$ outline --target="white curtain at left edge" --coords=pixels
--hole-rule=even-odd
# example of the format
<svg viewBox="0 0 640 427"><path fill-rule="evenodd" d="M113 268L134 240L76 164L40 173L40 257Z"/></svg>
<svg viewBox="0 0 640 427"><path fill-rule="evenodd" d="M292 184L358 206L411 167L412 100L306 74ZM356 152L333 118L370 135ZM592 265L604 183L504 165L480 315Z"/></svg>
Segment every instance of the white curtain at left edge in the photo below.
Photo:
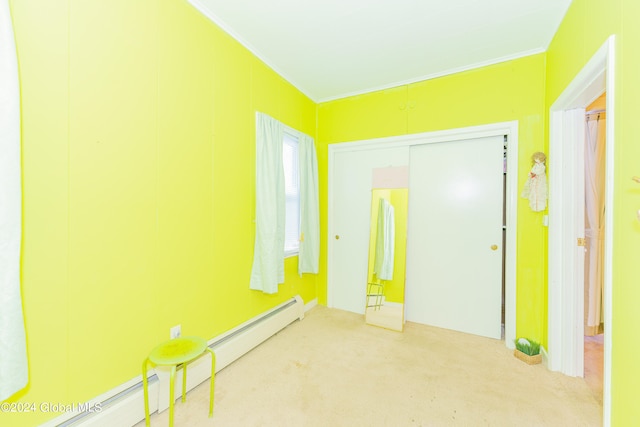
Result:
<svg viewBox="0 0 640 427"><path fill-rule="evenodd" d="M20 126L20 108L17 60L13 29L8 0L0 0L0 401L4 401L26 386L28 379L28 371L25 333L20 290L21 211Z"/></svg>
<svg viewBox="0 0 640 427"><path fill-rule="evenodd" d="M284 248L285 226L285 202L283 156L284 125L278 121L263 113L256 112L256 232L254 248L254 256L250 282L250 289L263 291L269 295L278 292L278 284L284 282Z"/></svg>

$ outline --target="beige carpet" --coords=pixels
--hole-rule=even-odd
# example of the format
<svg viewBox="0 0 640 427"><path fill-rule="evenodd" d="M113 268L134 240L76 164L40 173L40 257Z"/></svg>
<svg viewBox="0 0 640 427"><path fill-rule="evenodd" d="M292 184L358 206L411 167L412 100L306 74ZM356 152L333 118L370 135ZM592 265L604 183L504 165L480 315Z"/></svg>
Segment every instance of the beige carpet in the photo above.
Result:
<svg viewBox="0 0 640 427"><path fill-rule="evenodd" d="M187 394L187 403L177 402L175 409L175 426L283 426L598 426L602 424L602 404L584 380L550 372L542 365L530 366L515 358L504 342L407 322L404 332L395 332L364 324L364 316L319 306L307 312L304 320L294 323L216 375L214 418L208 418L208 380ZM151 416L151 426L168 426L168 411Z"/></svg>

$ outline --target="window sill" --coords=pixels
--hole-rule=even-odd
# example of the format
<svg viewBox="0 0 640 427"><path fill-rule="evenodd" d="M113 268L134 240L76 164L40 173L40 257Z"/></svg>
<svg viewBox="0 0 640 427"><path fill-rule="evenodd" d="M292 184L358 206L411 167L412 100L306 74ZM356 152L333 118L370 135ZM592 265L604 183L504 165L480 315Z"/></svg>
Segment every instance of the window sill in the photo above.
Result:
<svg viewBox="0 0 640 427"><path fill-rule="evenodd" d="M284 256L284 258L288 258L298 256L299 252L299 250L296 250L292 251L285 251Z"/></svg>

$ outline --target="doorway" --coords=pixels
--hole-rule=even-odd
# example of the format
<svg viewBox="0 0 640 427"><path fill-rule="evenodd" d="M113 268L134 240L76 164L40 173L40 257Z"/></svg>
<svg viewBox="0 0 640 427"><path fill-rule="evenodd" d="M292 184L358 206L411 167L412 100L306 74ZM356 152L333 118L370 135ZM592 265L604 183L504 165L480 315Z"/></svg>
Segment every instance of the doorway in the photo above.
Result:
<svg viewBox="0 0 640 427"><path fill-rule="evenodd" d="M607 231L604 226L605 207L606 127L606 92L587 107L585 119L586 126L585 133L585 265L584 298L584 378L598 400L602 403L603 377L604 329L602 311L603 281L603 249L604 237Z"/></svg>
<svg viewBox="0 0 640 427"><path fill-rule="evenodd" d="M550 136L549 157L550 175L554 177L550 182L549 218L548 309L548 333L547 364L550 370L573 376L584 376L584 248L581 244L584 240L584 152L585 116L586 108L603 93L607 93L606 102L607 122L606 141L605 204L607 208L604 218L606 232L604 240L603 284L604 344L603 396L604 424L609 426L611 401L610 390L611 312L612 278L611 271L612 259L613 211L613 173L615 82L615 36L610 36L607 40L553 104L550 110Z"/></svg>

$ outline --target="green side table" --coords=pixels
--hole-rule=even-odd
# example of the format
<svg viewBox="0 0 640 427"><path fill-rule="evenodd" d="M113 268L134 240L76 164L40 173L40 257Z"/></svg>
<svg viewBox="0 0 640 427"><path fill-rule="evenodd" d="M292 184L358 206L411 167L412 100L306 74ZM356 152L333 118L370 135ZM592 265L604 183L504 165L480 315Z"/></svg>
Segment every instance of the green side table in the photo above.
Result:
<svg viewBox="0 0 640 427"><path fill-rule="evenodd" d="M178 365L183 365L182 402L186 401L187 364L203 355L208 351L211 355L212 360L212 364L210 386L210 398L209 417L213 416L214 390L215 360L216 360L214 351L208 347L206 341L199 337L191 337L176 338L162 343L155 347L144 361L142 367L142 371L145 405L145 412L146 426L150 426L149 406L148 397L148 389L147 368L149 364L156 366L170 366L170 392L169 415L169 426L173 427L174 404L175 382L175 376Z"/></svg>

